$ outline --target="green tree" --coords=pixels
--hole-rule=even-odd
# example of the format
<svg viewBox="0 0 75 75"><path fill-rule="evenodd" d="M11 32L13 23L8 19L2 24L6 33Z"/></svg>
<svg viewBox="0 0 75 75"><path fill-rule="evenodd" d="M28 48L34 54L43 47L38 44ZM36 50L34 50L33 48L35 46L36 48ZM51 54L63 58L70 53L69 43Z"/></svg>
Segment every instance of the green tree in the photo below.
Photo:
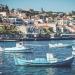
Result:
<svg viewBox="0 0 75 75"><path fill-rule="evenodd" d="M10 33L17 32L16 26L12 25L10 27L6 26L4 26L0 27L0 33Z"/></svg>
<svg viewBox="0 0 75 75"><path fill-rule="evenodd" d="M13 12L11 13L14 13L14 9L15 11L14 7L11 11Z"/></svg>
<svg viewBox="0 0 75 75"><path fill-rule="evenodd" d="M44 28L43 29L43 30L46 34L47 30Z"/></svg>
<svg viewBox="0 0 75 75"><path fill-rule="evenodd" d="M9 13L9 9L7 5L6 6L4 9L4 11Z"/></svg>
<svg viewBox="0 0 75 75"><path fill-rule="evenodd" d="M13 32L17 32L16 26L12 25L10 28L10 30L13 34Z"/></svg>

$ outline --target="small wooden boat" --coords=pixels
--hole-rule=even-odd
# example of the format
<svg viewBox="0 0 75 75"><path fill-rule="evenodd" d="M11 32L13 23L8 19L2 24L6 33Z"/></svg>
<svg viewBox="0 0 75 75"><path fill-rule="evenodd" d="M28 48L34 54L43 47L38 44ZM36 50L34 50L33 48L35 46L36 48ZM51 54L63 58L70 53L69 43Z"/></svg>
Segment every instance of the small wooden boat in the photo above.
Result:
<svg viewBox="0 0 75 75"><path fill-rule="evenodd" d="M25 47L23 44L23 42L18 42L20 43L16 43L16 47L4 48L3 49L4 52L15 52L13 53L18 52L33 52L33 47Z"/></svg>
<svg viewBox="0 0 75 75"><path fill-rule="evenodd" d="M53 54L47 53L46 55L46 59L44 58L36 58L33 60L28 60L24 59L24 60L16 57L15 55L14 57L15 65L19 65L32 66L71 66L72 62L73 62L74 58L73 56L68 57L64 59L58 59L53 57Z"/></svg>
<svg viewBox="0 0 75 75"><path fill-rule="evenodd" d="M56 47L72 47L73 44L65 44L59 43L57 44L49 44L49 48Z"/></svg>

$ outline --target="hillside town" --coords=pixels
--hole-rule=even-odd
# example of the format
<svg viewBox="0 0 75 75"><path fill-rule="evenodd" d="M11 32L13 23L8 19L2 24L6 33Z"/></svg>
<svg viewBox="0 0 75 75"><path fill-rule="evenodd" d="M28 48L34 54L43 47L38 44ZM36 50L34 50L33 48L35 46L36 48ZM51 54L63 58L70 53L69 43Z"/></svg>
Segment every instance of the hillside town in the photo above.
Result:
<svg viewBox="0 0 75 75"><path fill-rule="evenodd" d="M31 39L35 38L36 41L36 38L44 38L48 39L53 38L67 38L67 37L71 38L75 38L75 11L67 12L59 12L45 11L42 7L40 10L36 11L34 9L30 8L23 10L25 9L18 8L8 9L10 8L6 5L0 4L0 39L10 39L10 38L12 39L17 38L15 39L26 38L33 38Z"/></svg>

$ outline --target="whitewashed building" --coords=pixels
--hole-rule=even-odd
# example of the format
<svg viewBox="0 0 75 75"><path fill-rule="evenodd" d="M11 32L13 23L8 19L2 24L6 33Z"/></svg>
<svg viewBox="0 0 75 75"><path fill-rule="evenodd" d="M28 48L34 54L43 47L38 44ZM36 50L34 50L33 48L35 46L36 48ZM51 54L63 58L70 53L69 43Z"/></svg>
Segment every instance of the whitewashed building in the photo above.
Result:
<svg viewBox="0 0 75 75"><path fill-rule="evenodd" d="M25 21L27 24L33 25L34 23L34 21L30 19L29 19Z"/></svg>
<svg viewBox="0 0 75 75"><path fill-rule="evenodd" d="M58 24L65 25L69 24L69 22L68 18L64 17L63 18L59 18L59 20L57 17L56 21Z"/></svg>

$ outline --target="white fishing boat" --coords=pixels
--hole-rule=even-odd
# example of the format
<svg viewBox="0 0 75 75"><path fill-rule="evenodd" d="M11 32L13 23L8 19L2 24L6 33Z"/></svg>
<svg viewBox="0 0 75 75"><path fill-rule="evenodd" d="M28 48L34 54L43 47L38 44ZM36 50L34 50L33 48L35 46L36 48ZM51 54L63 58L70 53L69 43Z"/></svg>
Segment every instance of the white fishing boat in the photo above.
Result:
<svg viewBox="0 0 75 75"><path fill-rule="evenodd" d="M23 45L23 42L18 42L20 43L16 43L16 47L3 48L3 51L6 52L15 52L13 53L18 52L33 52L33 47L27 47Z"/></svg>
<svg viewBox="0 0 75 75"><path fill-rule="evenodd" d="M56 47L72 47L73 44L68 44L58 43L56 44L49 44L49 48Z"/></svg>

